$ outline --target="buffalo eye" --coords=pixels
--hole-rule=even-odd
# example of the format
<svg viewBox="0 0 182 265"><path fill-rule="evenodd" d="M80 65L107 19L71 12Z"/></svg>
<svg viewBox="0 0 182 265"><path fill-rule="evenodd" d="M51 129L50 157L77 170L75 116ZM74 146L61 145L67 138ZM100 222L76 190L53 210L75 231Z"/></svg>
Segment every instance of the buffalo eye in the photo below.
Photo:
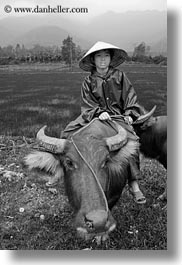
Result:
<svg viewBox="0 0 182 265"><path fill-rule="evenodd" d="M66 158L64 162L65 167L70 170L72 170L76 168L75 164L74 163L70 158Z"/></svg>
<svg viewBox="0 0 182 265"><path fill-rule="evenodd" d="M101 168L105 168L109 162L110 160L110 156L109 155L107 156L106 157L102 163L101 166Z"/></svg>

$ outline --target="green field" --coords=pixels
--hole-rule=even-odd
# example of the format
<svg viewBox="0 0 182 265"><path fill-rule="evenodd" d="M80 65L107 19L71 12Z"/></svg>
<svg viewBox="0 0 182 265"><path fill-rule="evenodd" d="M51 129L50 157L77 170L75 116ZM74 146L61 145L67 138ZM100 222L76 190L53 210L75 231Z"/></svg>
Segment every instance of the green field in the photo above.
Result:
<svg viewBox="0 0 182 265"><path fill-rule="evenodd" d="M73 212L67 200L62 182L54 189L49 189L45 186L46 176L37 178L36 174L28 172L22 165L23 157L29 152L29 148L38 129L44 124L48 124L48 132L52 135L58 136L68 122L76 117L80 111L79 103L81 82L86 74L76 69L72 73L65 69L61 69L58 65L34 65L30 66L12 66L0 68L0 240L0 249L31 250L35 249L58 250L78 250L87 248L91 250L167 250L167 212L162 202L158 203L157 198L164 190L166 186L166 171L157 161L146 159L141 163L141 171L143 178L140 182L140 186L147 199L147 203L143 205L136 205L126 187L118 203L113 209L112 213L117 223L117 229L111 233L109 241L99 246L94 242L85 242L75 237L75 231L73 227ZM123 65L122 69L127 73L137 92L139 100L148 110L157 104L156 115L166 115L166 96L167 78L166 67L146 65Z"/></svg>

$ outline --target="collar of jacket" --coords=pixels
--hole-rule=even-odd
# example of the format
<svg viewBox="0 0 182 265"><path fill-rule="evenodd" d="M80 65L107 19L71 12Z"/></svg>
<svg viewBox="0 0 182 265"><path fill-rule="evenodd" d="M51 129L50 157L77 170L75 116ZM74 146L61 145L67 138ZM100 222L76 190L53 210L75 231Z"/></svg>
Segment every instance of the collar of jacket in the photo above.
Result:
<svg viewBox="0 0 182 265"><path fill-rule="evenodd" d="M105 75L101 76L96 70L91 74L91 77L96 78L98 77L102 79L102 80L106 80L110 77L114 70L114 68L110 67L108 71Z"/></svg>

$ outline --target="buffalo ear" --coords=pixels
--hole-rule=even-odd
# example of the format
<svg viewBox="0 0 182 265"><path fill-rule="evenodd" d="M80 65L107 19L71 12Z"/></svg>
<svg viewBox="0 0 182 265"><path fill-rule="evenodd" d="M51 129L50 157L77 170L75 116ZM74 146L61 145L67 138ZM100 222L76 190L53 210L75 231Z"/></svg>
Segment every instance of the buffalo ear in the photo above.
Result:
<svg viewBox="0 0 182 265"><path fill-rule="evenodd" d="M24 159L24 163L28 168L30 170L38 169L45 172L46 173L51 175L56 178L60 178L64 176L64 172L62 167L60 161L59 157L50 153L47 152L35 151L26 156Z"/></svg>

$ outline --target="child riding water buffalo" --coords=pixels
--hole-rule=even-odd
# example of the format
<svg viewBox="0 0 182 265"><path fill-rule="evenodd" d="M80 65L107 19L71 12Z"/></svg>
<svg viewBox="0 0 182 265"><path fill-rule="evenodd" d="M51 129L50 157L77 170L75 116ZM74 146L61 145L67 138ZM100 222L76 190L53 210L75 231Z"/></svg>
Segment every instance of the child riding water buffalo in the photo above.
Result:
<svg viewBox="0 0 182 265"><path fill-rule="evenodd" d="M90 71L90 75L86 77L82 85L81 92L81 115L75 120L69 123L65 129L61 137L67 138L70 133L76 131L81 127L87 124L96 117L103 121L110 120L112 115L124 115L125 126L130 134L131 138L138 140L138 139L131 125L137 118L146 113L145 109L138 104L136 92L127 77L125 73L115 68L122 63L123 63L127 55L125 51L117 47L107 43L101 42L97 42L83 57L80 61L79 66L85 71ZM138 185L137 181L141 176L139 168L139 155L137 155L130 160L130 174L131 178L127 181L130 187L130 190L136 203L142 204L146 202L146 200Z"/></svg>

